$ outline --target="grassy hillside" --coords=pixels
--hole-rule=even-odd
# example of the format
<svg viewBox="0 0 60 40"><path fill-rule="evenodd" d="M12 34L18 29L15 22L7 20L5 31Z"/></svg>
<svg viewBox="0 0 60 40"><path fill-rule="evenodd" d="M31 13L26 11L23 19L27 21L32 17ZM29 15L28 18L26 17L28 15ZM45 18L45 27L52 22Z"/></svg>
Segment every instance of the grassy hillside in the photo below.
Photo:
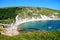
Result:
<svg viewBox="0 0 60 40"><path fill-rule="evenodd" d="M0 8L0 23L12 23L16 16L16 15L20 15L21 20L22 18L26 18L29 17L29 18L34 17L40 17L38 18L42 17L39 15L44 15L49 16L54 15L58 17L59 19L60 17L60 10L55 10L47 8L43 8L35 7L9 7L5 8ZM10 19L10 22L7 22L9 21ZM59 14L54 14L57 13ZM28 16L23 16L26 15ZM5 21L6 19L7 21ZM1 21L2 20L4 21Z"/></svg>
<svg viewBox="0 0 60 40"><path fill-rule="evenodd" d="M21 33L19 35L11 37L9 36L0 35L0 40L60 40L60 31L53 31L49 32L45 31L37 31L33 32Z"/></svg>

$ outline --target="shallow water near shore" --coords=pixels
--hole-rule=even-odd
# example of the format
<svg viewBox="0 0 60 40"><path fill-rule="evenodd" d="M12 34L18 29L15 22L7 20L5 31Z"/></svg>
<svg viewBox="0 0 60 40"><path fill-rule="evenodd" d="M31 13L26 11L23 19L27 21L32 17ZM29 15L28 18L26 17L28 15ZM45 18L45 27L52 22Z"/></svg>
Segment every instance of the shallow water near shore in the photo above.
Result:
<svg viewBox="0 0 60 40"><path fill-rule="evenodd" d="M60 20L46 20L42 21L39 21L29 22L21 24L17 27L19 27L19 30L26 31L30 31L39 30L52 31L56 30L60 30Z"/></svg>

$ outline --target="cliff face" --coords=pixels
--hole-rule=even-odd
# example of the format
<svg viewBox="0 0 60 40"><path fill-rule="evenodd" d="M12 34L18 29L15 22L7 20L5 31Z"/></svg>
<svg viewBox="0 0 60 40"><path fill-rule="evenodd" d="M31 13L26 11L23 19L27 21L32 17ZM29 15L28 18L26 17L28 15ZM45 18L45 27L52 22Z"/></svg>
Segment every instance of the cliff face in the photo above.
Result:
<svg viewBox="0 0 60 40"><path fill-rule="evenodd" d="M56 10L54 10L46 8L36 8L28 7L30 8L27 7L20 9L15 12L18 13L18 14L21 19L28 18L32 18L32 17L36 18L47 19L47 18L52 19L60 19L60 12L59 12Z"/></svg>

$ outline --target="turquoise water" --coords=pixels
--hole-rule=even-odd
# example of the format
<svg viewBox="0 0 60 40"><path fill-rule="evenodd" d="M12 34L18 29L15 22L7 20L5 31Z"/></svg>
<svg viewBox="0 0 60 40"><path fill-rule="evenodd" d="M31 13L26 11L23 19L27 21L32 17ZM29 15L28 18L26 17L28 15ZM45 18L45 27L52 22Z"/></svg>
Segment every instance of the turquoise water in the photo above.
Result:
<svg viewBox="0 0 60 40"><path fill-rule="evenodd" d="M44 21L38 21L32 22L24 23L20 25L19 26L19 30L28 31L41 30L51 31L56 30L60 30L60 20L46 20Z"/></svg>

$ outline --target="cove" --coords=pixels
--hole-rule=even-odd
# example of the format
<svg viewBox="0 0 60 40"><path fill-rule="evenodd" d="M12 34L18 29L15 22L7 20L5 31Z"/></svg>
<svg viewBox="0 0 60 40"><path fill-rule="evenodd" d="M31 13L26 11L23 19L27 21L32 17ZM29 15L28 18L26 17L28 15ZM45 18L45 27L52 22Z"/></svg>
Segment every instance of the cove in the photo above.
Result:
<svg viewBox="0 0 60 40"><path fill-rule="evenodd" d="M40 21L37 21L29 22L18 25L18 30L26 31L30 31L39 30L52 31L56 30L60 30L60 20L44 20Z"/></svg>

